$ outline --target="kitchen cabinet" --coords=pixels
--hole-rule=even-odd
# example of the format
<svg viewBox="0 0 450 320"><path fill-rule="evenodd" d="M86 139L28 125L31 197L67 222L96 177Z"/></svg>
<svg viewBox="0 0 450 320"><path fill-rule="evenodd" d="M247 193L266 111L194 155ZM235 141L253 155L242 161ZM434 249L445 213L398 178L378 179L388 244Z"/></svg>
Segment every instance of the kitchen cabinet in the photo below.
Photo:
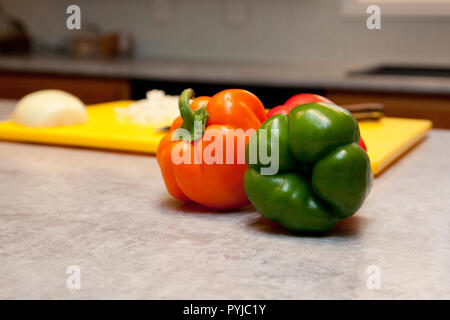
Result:
<svg viewBox="0 0 450 320"><path fill-rule="evenodd" d="M80 76L48 74L24 73L0 73L0 98L11 99L19 99L25 95L34 91L44 89L57 89L64 90L73 94L81 99L84 103L89 104L118 100L129 99L131 90L129 81L125 79L120 79L100 77Z"/></svg>
<svg viewBox="0 0 450 320"><path fill-rule="evenodd" d="M417 94L390 92L349 91L347 90L328 90L325 95L337 104L354 104L368 102L378 102L385 105L386 115L392 117L419 118L432 120L434 128L443 128L450 129L450 96L446 95L430 94Z"/></svg>
<svg viewBox="0 0 450 320"><path fill-rule="evenodd" d="M141 99L149 89L156 88L165 90L168 94L177 94L187 87L192 86L196 92L201 92L205 95L211 95L228 87L240 87L245 88L256 94L264 103L269 108L278 104L294 94L300 92L311 92L325 95L338 104L354 104L368 102L379 102L385 105L387 116L395 117L418 118L432 120L435 128L443 128L450 129L450 95L439 93L401 93L397 91L337 89L326 89L332 87L325 84L321 87L307 87L279 86L281 87L235 84L231 83L219 85L208 81L178 81L170 80L162 81L155 77L151 80L143 79L136 79L131 75L108 77L104 75L95 76L91 75L78 75L71 73L60 74L56 73L2 71L0 75L0 98L9 99L18 99L31 92L42 89L54 88L67 91L79 97L87 104L91 104L124 99Z"/></svg>

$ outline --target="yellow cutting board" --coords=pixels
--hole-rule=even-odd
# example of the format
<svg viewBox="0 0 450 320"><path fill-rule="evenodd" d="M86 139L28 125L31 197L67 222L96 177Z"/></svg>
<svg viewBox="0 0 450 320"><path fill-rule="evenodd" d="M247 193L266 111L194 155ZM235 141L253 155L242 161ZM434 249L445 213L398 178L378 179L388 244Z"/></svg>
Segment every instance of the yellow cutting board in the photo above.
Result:
<svg viewBox="0 0 450 320"><path fill-rule="evenodd" d="M88 106L89 121L85 124L65 127L47 128L31 128L20 126L10 121L0 122L0 140L18 141L62 145L141 152L148 153L155 153L159 142L164 135L147 126L118 122L115 116L114 107L128 107L134 101L118 101ZM425 136L432 126L431 120L423 120L396 118L383 118L378 121L364 121L360 122L361 135L365 140L374 173L378 174L391 163Z"/></svg>
<svg viewBox="0 0 450 320"><path fill-rule="evenodd" d="M376 121L360 121L359 123L361 134L366 144L373 171L375 175L379 173L400 156L426 136L427 132L432 128L432 122L429 120L400 118L392 118L386 117Z"/></svg>
<svg viewBox="0 0 450 320"><path fill-rule="evenodd" d="M155 153L159 142L165 133L158 132L149 126L132 124L116 121L114 107L128 107L133 101L126 100L93 105L87 107L87 111L89 116L89 120L86 124L63 127L45 128L31 128L18 125L10 121L0 122L0 140L31 142L49 144L77 146L94 148L120 150L150 153Z"/></svg>

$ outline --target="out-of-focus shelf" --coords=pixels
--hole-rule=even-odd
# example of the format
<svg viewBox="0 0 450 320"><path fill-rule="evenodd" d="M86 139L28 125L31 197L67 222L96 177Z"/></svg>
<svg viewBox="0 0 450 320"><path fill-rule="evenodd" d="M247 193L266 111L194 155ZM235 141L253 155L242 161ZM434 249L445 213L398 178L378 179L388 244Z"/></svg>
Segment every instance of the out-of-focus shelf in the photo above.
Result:
<svg viewBox="0 0 450 320"><path fill-rule="evenodd" d="M370 102L383 103L386 107L386 115L392 117L428 119L434 122L434 127L450 129L450 78L421 76L381 75L368 75L351 73L351 71L368 69L368 65L330 62L306 62L294 64L270 64L258 62L228 62L170 59L136 60L131 59L113 60L84 60L58 56L0 57L0 98L17 99L30 92L41 89L54 88L68 91L78 96L87 104L92 104L118 100L143 98L145 91L153 88L161 81L158 88L166 90L169 83L176 83L200 88L199 93L206 94L205 87L209 87L211 94L230 86L239 86L247 88L262 98L268 108L283 103L291 94L314 90L325 94L338 104L348 104Z"/></svg>
<svg viewBox="0 0 450 320"><path fill-rule="evenodd" d="M441 94L450 94L450 79L426 77L384 76L349 75L349 71L360 70L370 67L373 63L325 62L304 61L297 63L272 63L252 61L233 62L206 60L170 59L137 59L93 60L77 59L61 56L36 56L32 55L23 57L5 56L0 56L0 72L54 74L76 76L85 76L109 78L139 79L165 81L185 81L233 84L257 85L279 87L302 87L307 88L357 90L416 93Z"/></svg>

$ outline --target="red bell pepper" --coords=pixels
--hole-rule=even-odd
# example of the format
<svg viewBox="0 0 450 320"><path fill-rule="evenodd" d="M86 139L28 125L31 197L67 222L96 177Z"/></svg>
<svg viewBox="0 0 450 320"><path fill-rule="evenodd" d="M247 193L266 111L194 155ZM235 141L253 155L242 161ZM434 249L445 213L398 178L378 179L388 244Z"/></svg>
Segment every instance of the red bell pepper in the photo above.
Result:
<svg viewBox="0 0 450 320"><path fill-rule="evenodd" d="M322 96L314 94L306 93L297 94L288 99L284 104L273 108L268 112L267 117L269 118L274 115L279 114L287 114L296 106L309 103L315 102L319 102L334 103L330 100Z"/></svg>

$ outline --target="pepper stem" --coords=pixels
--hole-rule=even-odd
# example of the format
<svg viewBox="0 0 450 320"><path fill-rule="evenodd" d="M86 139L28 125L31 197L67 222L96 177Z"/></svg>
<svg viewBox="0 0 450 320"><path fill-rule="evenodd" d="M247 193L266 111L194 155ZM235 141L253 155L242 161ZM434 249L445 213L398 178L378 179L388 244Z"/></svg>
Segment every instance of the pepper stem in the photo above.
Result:
<svg viewBox="0 0 450 320"><path fill-rule="evenodd" d="M190 99L194 98L194 93L193 89L189 88L184 90L181 94L179 98L179 108L180 112L183 122L179 129L176 130L176 135L182 140L189 142L194 141L202 137L205 130L207 120L209 115L206 110L206 106L196 110L192 110L190 106ZM181 132L180 129L188 130L188 135L184 134L185 132Z"/></svg>

